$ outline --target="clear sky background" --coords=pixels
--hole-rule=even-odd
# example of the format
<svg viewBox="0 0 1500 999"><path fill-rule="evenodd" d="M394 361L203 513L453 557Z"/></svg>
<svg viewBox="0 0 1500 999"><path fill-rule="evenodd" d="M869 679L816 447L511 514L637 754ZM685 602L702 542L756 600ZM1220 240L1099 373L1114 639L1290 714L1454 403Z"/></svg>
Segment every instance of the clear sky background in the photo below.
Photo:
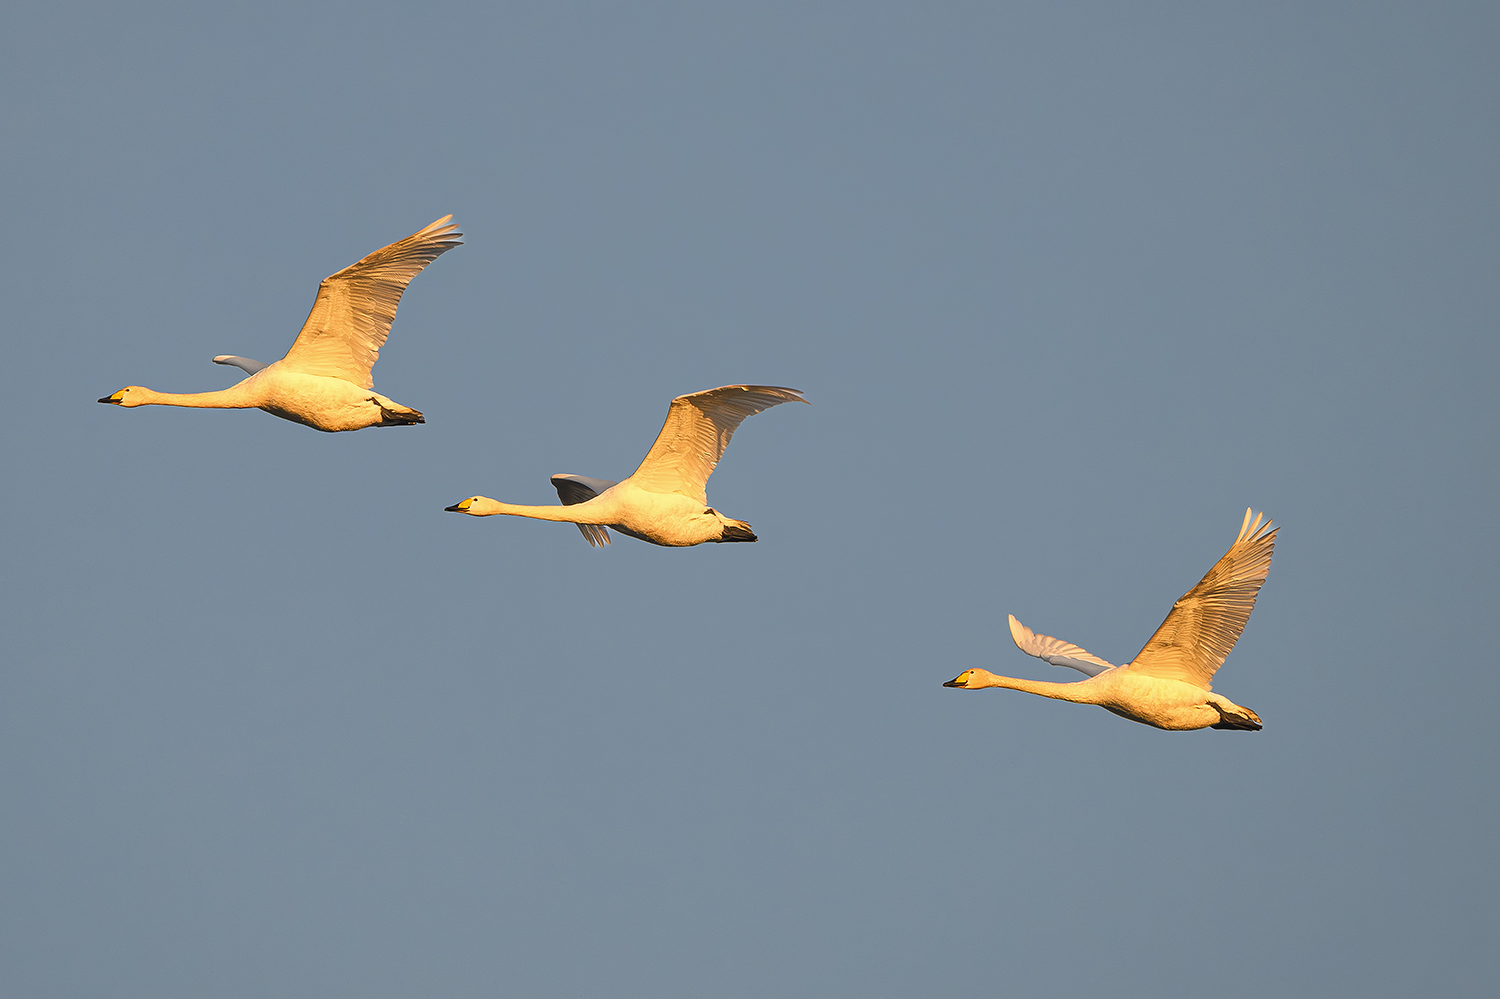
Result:
<svg viewBox="0 0 1500 999"><path fill-rule="evenodd" d="M1497 969L1496 640L1500 398L1500 9L1491 3L1298 3L506 4L9 4L0 41L6 347L0 701L0 956L7 995L33 997L617 996L1487 996ZM1264 732L1162 733L1090 708L1010 692L943 689L962 668L1072 680L1012 647L1005 614L1124 662L1232 541L1248 504L1283 524L1270 580L1216 688L1264 717ZM467 236L412 283L375 373L376 389L427 414L426 426L329 436L255 411L119 410L93 401L127 384L202 392L236 380L212 355L282 356L325 276L451 211ZM665 550L622 537L595 551L568 525L442 513L468 494L549 504L552 472L621 479L641 460L674 395L739 381L796 386L814 405L778 407L745 423L708 488L711 504L754 525L760 543Z"/></svg>

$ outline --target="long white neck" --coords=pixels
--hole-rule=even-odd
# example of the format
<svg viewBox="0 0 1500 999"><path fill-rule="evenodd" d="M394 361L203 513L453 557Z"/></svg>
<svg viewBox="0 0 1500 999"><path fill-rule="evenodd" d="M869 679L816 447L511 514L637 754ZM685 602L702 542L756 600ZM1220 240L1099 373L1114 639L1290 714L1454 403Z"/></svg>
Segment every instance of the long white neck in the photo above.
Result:
<svg viewBox="0 0 1500 999"><path fill-rule="evenodd" d="M142 387L140 391L143 397L136 405L160 405L193 408L256 408L259 403L253 391L246 386L252 379L247 378L233 386L219 391L185 394L160 392Z"/></svg>
<svg viewBox="0 0 1500 999"><path fill-rule="evenodd" d="M1078 703L1099 704L1102 691L1087 680L1065 683L1032 680L998 675L982 670L976 670L974 676L966 685L970 689L985 687L997 687L1033 693L1046 697Z"/></svg>
<svg viewBox="0 0 1500 999"><path fill-rule="evenodd" d="M509 515L549 521L589 524L607 524L611 521L601 517L601 512L596 505L588 502L569 506L553 505L538 506L509 504L480 496L466 512L476 516Z"/></svg>

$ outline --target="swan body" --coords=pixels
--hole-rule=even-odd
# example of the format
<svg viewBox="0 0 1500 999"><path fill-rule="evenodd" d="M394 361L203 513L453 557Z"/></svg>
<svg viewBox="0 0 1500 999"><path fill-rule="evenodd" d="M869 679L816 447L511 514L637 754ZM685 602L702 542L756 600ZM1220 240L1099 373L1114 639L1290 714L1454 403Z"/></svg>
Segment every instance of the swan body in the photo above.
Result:
<svg viewBox="0 0 1500 999"><path fill-rule="evenodd" d="M411 236L382 248L322 281L312 311L291 348L281 360L268 364L233 355L216 355L213 362L242 368L249 376L221 391L183 394L159 392L139 386L129 386L97 401L129 408L150 405L221 409L252 408L329 433L375 426L399 426L426 422L421 413L373 391L371 370L386 339L402 295L412 279L439 255L460 244L452 215L437 220Z"/></svg>
<svg viewBox="0 0 1500 999"><path fill-rule="evenodd" d="M1195 587L1178 600L1161 626L1131 663L1118 667L1064 640L1034 633L1012 615L1009 620L1013 640L1020 650L1056 665L1069 667L1089 675L1085 680L1065 684L1000 676L983 669L968 669L943 686L971 689L994 687L1019 690L1061 700L1097 705L1123 717L1166 730L1224 729L1261 730L1259 715L1211 691L1211 679L1242 633L1270 566L1277 528L1247 510L1238 537L1229 550Z"/></svg>
<svg viewBox="0 0 1500 999"><path fill-rule="evenodd" d="M1223 697L1183 681L1158 678L1129 673L1120 667L1085 680L1065 683L1029 680L998 675L977 668L968 670L943 686L971 689L994 687L1025 691L1056 699L1100 706L1120 716L1161 729L1179 731L1209 728L1259 730L1262 726L1259 716Z"/></svg>
<svg viewBox="0 0 1500 999"><path fill-rule="evenodd" d="M682 547L711 542L753 542L758 539L748 523L726 517L706 503L706 483L739 424L749 416L788 401L807 402L797 390L771 386L735 385L677 397L672 403L664 427L643 462L631 476L619 482L566 474L554 475L551 480L564 505L529 506L505 503L477 495L444 509L474 516L508 515L576 524L591 546L609 545L608 528L660 546Z"/></svg>

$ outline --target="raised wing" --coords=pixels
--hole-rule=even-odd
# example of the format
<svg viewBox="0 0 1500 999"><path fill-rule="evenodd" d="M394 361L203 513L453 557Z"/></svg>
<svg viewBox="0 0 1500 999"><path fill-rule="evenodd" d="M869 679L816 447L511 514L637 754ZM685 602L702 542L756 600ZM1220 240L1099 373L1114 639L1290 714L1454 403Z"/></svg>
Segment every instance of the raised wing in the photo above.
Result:
<svg viewBox="0 0 1500 999"><path fill-rule="evenodd" d="M1041 659L1053 665L1071 667L1091 677L1118 667L1091 654L1077 646L1057 638L1036 634L1010 614L1009 621L1011 634L1015 643L1023 652Z"/></svg>
<svg viewBox="0 0 1500 999"><path fill-rule="evenodd" d="M232 355L219 355L212 358L213 363L237 367L252 375L268 366L267 364L243 357Z"/></svg>
<svg viewBox="0 0 1500 999"><path fill-rule="evenodd" d="M568 474L559 474L551 476L551 482L557 491L563 505L572 505L588 501L607 489L617 484L611 481ZM610 544L607 528L603 525L577 524L578 528L590 545L596 547Z"/></svg>
<svg viewBox="0 0 1500 999"><path fill-rule="evenodd" d="M739 425L750 416L785 402L795 401L806 402L799 390L772 386L737 385L722 387L679 397L673 400L663 428L644 460L629 480L647 491L684 495L706 505L706 483Z"/></svg>
<svg viewBox="0 0 1500 999"><path fill-rule="evenodd" d="M1123 669L1153 677L1182 680L1209 691L1213 674L1220 667L1242 633L1270 567L1277 529L1259 513L1251 523L1251 509L1247 509L1239 534L1234 544L1202 580L1175 603L1171 612L1136 658Z"/></svg>
<svg viewBox="0 0 1500 999"><path fill-rule="evenodd" d="M283 368L301 373L339 377L368 390L373 387L370 372L387 337L403 292L414 277L442 253L459 245L459 233L449 214L411 236L387 246L325 279L320 285L313 308L294 344L280 363Z"/></svg>

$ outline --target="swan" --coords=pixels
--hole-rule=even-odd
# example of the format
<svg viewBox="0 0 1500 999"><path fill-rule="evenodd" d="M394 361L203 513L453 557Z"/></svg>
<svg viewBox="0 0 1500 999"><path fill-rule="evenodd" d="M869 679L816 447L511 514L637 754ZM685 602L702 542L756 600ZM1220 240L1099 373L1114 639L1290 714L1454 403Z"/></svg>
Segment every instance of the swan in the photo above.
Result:
<svg viewBox="0 0 1500 999"><path fill-rule="evenodd" d="M1060 639L1034 633L1012 616L1008 617L1013 641L1022 651L1055 665L1071 667L1087 674L1088 679L1069 683L1042 682L996 675L984 669L968 669L943 686L970 689L1001 687L1079 703L1095 704L1125 718L1166 730L1224 729L1260 730L1263 722L1255 712L1211 692L1211 679L1242 633L1270 567L1277 529L1259 513L1252 524L1248 508L1236 542L1200 582L1174 603L1170 614L1134 660L1120 668Z"/></svg>
<svg viewBox="0 0 1500 999"><path fill-rule="evenodd" d="M660 546L683 547L709 542L754 542L758 539L747 522L727 518L706 504L705 486L736 429L747 417L788 401L807 402L798 390L762 385L731 385L681 396L672 401L664 426L640 466L627 479L617 482L568 474L550 477L563 506L512 505L476 495L444 509L479 517L501 514L575 523L591 546L609 545L608 528Z"/></svg>
<svg viewBox="0 0 1500 999"><path fill-rule="evenodd" d="M150 405L224 409L256 407L276 416L328 432L356 430L372 426L397 426L425 423L422 413L372 391L371 369L388 334L402 295L410 281L439 255L462 243L449 214L406 238L386 246L322 281L310 314L288 353L271 365L234 355L216 355L213 363L238 367L249 376L225 390L190 394L162 393L133 384L97 401L129 408Z"/></svg>

